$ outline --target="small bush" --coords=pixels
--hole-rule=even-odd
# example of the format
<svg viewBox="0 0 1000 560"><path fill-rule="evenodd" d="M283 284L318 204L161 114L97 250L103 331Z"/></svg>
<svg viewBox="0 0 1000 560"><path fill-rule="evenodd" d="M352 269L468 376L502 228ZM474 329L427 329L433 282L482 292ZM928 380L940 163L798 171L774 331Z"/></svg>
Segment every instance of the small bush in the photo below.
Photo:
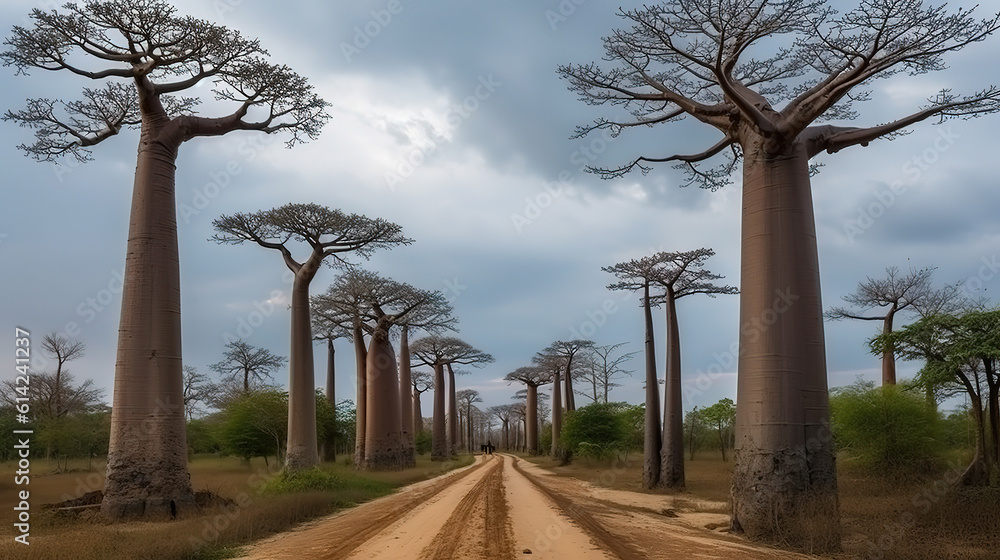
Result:
<svg viewBox="0 0 1000 560"><path fill-rule="evenodd" d="M283 472L274 477L263 486L260 491L265 494L278 494L312 492L334 492L348 497L347 501L354 501L349 498L360 494L371 497L389 494L393 488L392 484L351 473L332 472L318 467L304 471L293 473Z"/></svg>
<svg viewBox="0 0 1000 560"><path fill-rule="evenodd" d="M904 473L931 473L938 469L942 448L941 426L936 411L926 403L924 396L907 392L895 386L875 387L860 383L837 391L830 400L833 429L837 444L863 469L888 476Z"/></svg>
<svg viewBox="0 0 1000 560"><path fill-rule="evenodd" d="M422 455L429 453L431 451L432 443L432 436L429 430L420 430L415 437L415 448L417 454Z"/></svg>
<svg viewBox="0 0 1000 560"><path fill-rule="evenodd" d="M620 451L627 450L631 441L632 431L621 403L595 403L567 413L562 429L560 442L564 449L571 453L596 459L603 459L614 456Z"/></svg>

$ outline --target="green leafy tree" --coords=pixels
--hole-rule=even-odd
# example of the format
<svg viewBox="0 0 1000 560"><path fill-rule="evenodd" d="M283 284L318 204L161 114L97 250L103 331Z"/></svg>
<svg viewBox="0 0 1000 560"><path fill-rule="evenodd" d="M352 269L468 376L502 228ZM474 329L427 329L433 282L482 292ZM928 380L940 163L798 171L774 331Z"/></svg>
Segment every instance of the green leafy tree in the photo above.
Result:
<svg viewBox="0 0 1000 560"><path fill-rule="evenodd" d="M264 457L267 463L267 456L276 456L280 462L287 435L288 397L286 393L270 390L250 391L234 400L223 413L225 418L220 431L220 438L225 449L231 453L247 460L257 456Z"/></svg>
<svg viewBox="0 0 1000 560"><path fill-rule="evenodd" d="M709 427L716 437L720 447L723 461L726 461L726 448L731 446L736 415L736 408L734 402L728 398L724 398L713 405L702 410L700 416Z"/></svg>
<svg viewBox="0 0 1000 560"><path fill-rule="evenodd" d="M858 465L871 473L892 476L904 473L930 473L935 469L942 449L941 427L936 412L920 394L906 391L899 385L876 387L872 382L862 382L832 391L831 404L833 433L839 448L849 454Z"/></svg>
<svg viewBox="0 0 1000 560"><path fill-rule="evenodd" d="M223 446L219 438L219 433L222 426L218 415L214 415L206 418L193 418L187 421L187 441L190 454L204 454L217 453L223 450Z"/></svg>
<svg viewBox="0 0 1000 560"><path fill-rule="evenodd" d="M605 459L627 450L634 444L634 425L630 425L630 419L623 413L626 406L622 403L594 403L566 413L560 439L562 447L571 454L597 459Z"/></svg>

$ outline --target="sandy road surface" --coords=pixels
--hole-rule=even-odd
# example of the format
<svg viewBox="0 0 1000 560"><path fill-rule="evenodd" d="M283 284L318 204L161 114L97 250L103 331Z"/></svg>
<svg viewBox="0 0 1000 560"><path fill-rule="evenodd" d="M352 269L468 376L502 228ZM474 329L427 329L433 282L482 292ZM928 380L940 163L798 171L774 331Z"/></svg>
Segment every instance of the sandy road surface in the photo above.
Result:
<svg viewBox="0 0 1000 560"><path fill-rule="evenodd" d="M786 552L759 548L697 525L705 520L695 515L668 518L659 513L671 498L626 492L606 492L576 480L555 476L527 462L506 455L480 456L474 465L425 482L409 486L398 493L305 525L295 531L269 538L253 546L245 560L447 560L513 560L518 559L549 560L742 559L807 558Z"/></svg>

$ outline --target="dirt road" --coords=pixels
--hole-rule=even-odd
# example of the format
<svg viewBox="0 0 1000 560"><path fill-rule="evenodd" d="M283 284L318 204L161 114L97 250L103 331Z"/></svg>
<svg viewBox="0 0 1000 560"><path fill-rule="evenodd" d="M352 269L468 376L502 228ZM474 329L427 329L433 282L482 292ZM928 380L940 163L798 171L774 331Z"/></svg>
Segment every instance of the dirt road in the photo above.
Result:
<svg viewBox="0 0 1000 560"><path fill-rule="evenodd" d="M400 492L308 524L295 531L278 535L253 546L245 560L481 560L506 560L521 559L546 560L749 559L808 558L783 551L754 547L730 536L704 528L707 521L725 519L718 514L679 514L671 518L662 513L672 501L669 496L603 490L573 479L558 477L513 456L497 455L479 457L474 465L406 488Z"/></svg>

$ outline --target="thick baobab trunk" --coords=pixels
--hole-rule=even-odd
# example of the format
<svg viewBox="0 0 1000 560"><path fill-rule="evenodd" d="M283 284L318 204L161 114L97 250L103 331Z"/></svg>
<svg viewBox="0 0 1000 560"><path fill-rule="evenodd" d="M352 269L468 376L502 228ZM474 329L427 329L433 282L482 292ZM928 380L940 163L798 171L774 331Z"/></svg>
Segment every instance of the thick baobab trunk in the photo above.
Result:
<svg viewBox="0 0 1000 560"><path fill-rule="evenodd" d="M291 340L289 364L289 394L288 435L285 462L285 469L292 472L306 470L319 464L317 441L315 382L310 311L309 302L309 285L318 268L318 264L311 257L294 275L291 299Z"/></svg>
<svg viewBox="0 0 1000 560"><path fill-rule="evenodd" d="M664 304L666 311L666 340L665 396L663 403L664 412L659 486L670 488L683 488L685 484L683 434L683 417L680 342L675 298L669 289Z"/></svg>
<svg viewBox="0 0 1000 560"><path fill-rule="evenodd" d="M745 147L741 270L740 347L738 372L735 467L732 485L732 529L753 538L822 550L839 548L840 535L835 458L829 423L828 394L819 270L807 153L799 141L786 154L767 157L759 147Z"/></svg>
<svg viewBox="0 0 1000 560"><path fill-rule="evenodd" d="M179 265L176 226L174 181L177 144L171 147L150 138L148 116L144 121L134 185L124 274L106 483L101 512L105 517L170 516L195 509L195 504L188 471L182 374Z"/></svg>
<svg viewBox="0 0 1000 560"><path fill-rule="evenodd" d="M448 453L452 456L456 456L458 447L458 426L457 405L455 379L454 371L450 363L446 364L448 375Z"/></svg>
<svg viewBox="0 0 1000 560"><path fill-rule="evenodd" d="M423 429L423 422L421 400L421 392L417 392L416 390L412 390L412 404L413 416L412 420L414 428L414 435Z"/></svg>
<svg viewBox="0 0 1000 560"><path fill-rule="evenodd" d="M367 351L365 346L363 333L360 325L354 325L353 330L353 339L356 356L356 429L355 450L353 460L354 468L362 468L365 455L365 437L367 410Z"/></svg>
<svg viewBox="0 0 1000 560"><path fill-rule="evenodd" d="M894 305L893 309L888 312L884 320L883 329L883 333L887 342L882 355L882 386L896 385L895 353L891 338L889 336L893 330Z"/></svg>
<svg viewBox="0 0 1000 560"><path fill-rule="evenodd" d="M415 455L415 427L413 409L413 403L409 393L412 389L411 366L411 360L408 342L408 327L403 324L400 344L399 375L398 393L400 405L400 414L403 422L402 427L403 444L405 449L403 461L406 467L415 466L416 462Z"/></svg>
<svg viewBox="0 0 1000 560"><path fill-rule="evenodd" d="M560 438L562 421L562 412L560 374L558 369L556 369L554 375L552 397L552 436L551 451L553 458L562 459L561 447L559 442Z"/></svg>
<svg viewBox="0 0 1000 560"><path fill-rule="evenodd" d="M325 397L336 415L335 371L335 348L332 338L327 338L327 369ZM327 438L327 442L323 445L324 461L332 462L336 460L336 443L334 438Z"/></svg>
<svg viewBox="0 0 1000 560"><path fill-rule="evenodd" d="M572 385L571 365L572 361L572 357L568 357L566 367L564 374L565 391L566 397L565 403L567 411L575 411L575 398Z"/></svg>
<svg viewBox="0 0 1000 560"><path fill-rule="evenodd" d="M450 457L445 419L445 395L446 391L444 377L443 365L436 363L433 367L434 373L432 435L432 446L431 459L435 461L447 461Z"/></svg>
<svg viewBox="0 0 1000 560"><path fill-rule="evenodd" d="M525 434L527 450L532 455L539 454L538 441L538 387L534 385L528 384L526 392L525 427Z"/></svg>
<svg viewBox="0 0 1000 560"><path fill-rule="evenodd" d="M399 470L410 464L405 450L409 449L405 444L403 434L396 357L386 331L380 329L373 335L367 355L367 401L369 405L366 410L365 451L364 468L368 470Z"/></svg>
<svg viewBox="0 0 1000 560"><path fill-rule="evenodd" d="M655 355L655 345L653 336L653 325L650 304L649 284L644 285L643 307L645 328L645 340L644 344L645 360L645 382L646 386L645 395L643 484L643 488L653 488L659 484L661 463L661 449L660 404L658 382L656 374Z"/></svg>

